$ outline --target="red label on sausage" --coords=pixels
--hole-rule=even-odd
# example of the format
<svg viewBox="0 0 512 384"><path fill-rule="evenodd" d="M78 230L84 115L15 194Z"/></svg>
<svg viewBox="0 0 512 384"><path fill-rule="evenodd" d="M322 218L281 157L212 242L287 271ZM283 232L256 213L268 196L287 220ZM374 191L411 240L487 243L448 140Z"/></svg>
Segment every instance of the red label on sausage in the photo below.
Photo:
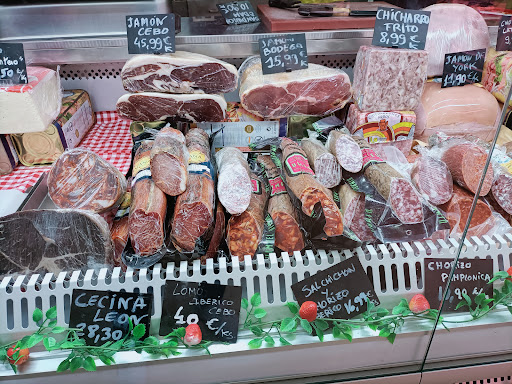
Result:
<svg viewBox="0 0 512 384"><path fill-rule="evenodd" d="M286 189L283 181L281 177L282 176L279 176L272 179L269 179L269 182L271 189L270 197L274 196L279 194L286 193Z"/></svg>
<svg viewBox="0 0 512 384"><path fill-rule="evenodd" d="M251 179L252 187L252 193L260 195L262 192L261 187L261 183L259 180L255 179Z"/></svg>
<svg viewBox="0 0 512 384"><path fill-rule="evenodd" d="M365 168L369 165L373 164L374 163L379 163L384 162L374 151L373 149L369 148L363 148L361 150L363 158L363 168Z"/></svg>
<svg viewBox="0 0 512 384"><path fill-rule="evenodd" d="M308 161L306 157L299 153L293 153L286 158L285 163L291 176L294 176L302 174L308 174L315 175L313 171L310 167Z"/></svg>

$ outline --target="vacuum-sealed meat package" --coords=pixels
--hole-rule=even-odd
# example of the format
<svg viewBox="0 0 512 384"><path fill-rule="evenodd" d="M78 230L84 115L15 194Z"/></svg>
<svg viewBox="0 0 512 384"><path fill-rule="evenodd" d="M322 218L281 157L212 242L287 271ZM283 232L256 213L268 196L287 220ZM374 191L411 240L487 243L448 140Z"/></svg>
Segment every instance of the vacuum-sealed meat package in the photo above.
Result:
<svg viewBox="0 0 512 384"><path fill-rule="evenodd" d="M327 188L333 188L339 185L341 181L341 168L336 158L319 140L310 138L301 139L301 146L305 153L318 181Z"/></svg>

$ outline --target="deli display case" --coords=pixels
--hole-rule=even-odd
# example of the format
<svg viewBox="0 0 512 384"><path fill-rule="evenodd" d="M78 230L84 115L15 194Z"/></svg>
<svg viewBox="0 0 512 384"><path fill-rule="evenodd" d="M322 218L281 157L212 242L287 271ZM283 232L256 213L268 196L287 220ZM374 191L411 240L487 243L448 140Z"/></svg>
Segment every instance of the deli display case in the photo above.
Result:
<svg viewBox="0 0 512 384"><path fill-rule="evenodd" d="M296 9L251 2L262 22L228 25L209 3L140 1L122 2L19 4L0 3L0 70L9 66L5 57L14 44L22 42L28 85L17 85L0 80L0 381L21 383L73 381L183 383L456 383L488 379L506 383L511 370L512 340L507 330L512 320L512 136L508 125L511 77L508 3L465 2L461 4L335 3L330 9L346 8L346 14L279 22L282 12L297 19ZM175 54L130 54L125 17L163 15L175 12ZM422 49L386 42L379 6L418 27L428 15ZM287 45L288 56L273 55L287 63L276 74L264 59L264 44ZM308 59L303 68L290 58L302 52Z"/></svg>

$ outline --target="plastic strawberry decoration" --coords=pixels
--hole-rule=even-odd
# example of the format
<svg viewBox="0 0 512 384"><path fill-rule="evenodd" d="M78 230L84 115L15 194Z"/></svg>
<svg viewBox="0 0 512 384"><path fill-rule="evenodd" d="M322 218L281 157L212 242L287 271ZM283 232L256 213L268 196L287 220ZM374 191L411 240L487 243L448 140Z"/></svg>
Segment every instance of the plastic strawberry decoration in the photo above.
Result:
<svg viewBox="0 0 512 384"><path fill-rule="evenodd" d="M7 354L8 360L10 364L20 365L27 361L29 358L29 349L25 348L25 349L16 348L16 345L13 345L12 347L7 350ZM17 359L13 358L13 355L19 351Z"/></svg>
<svg viewBox="0 0 512 384"><path fill-rule="evenodd" d="M429 309L430 309L430 305L425 296L421 294L417 294L410 300L409 304L409 308L413 313L417 314L425 311Z"/></svg>
<svg viewBox="0 0 512 384"><path fill-rule="evenodd" d="M507 280L512 281L512 270L512 266L508 268L507 271L508 275L511 276L511 278L507 278Z"/></svg>
<svg viewBox="0 0 512 384"><path fill-rule="evenodd" d="M313 322L317 317L317 305L315 302L311 301L305 301L301 306L299 312L299 316L303 319L307 320L309 322Z"/></svg>
<svg viewBox="0 0 512 384"><path fill-rule="evenodd" d="M186 333L184 339L185 344L191 346L199 344L202 340L202 333L198 324L190 324L185 329Z"/></svg>

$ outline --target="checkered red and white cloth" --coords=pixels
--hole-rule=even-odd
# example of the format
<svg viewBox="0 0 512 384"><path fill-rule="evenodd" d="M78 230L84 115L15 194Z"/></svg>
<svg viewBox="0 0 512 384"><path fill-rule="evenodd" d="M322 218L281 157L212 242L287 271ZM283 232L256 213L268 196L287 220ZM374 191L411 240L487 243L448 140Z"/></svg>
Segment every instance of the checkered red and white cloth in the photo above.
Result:
<svg viewBox="0 0 512 384"><path fill-rule="evenodd" d="M119 169L125 175L130 167L132 142L129 128L131 121L120 119L115 111L96 112L97 122L95 125L87 134L82 141L79 146L93 151L107 161L108 161ZM30 167L19 165L8 175L0 176L0 190L14 189L25 192L36 183L39 178L43 173L48 172L51 166L32 166Z"/></svg>

